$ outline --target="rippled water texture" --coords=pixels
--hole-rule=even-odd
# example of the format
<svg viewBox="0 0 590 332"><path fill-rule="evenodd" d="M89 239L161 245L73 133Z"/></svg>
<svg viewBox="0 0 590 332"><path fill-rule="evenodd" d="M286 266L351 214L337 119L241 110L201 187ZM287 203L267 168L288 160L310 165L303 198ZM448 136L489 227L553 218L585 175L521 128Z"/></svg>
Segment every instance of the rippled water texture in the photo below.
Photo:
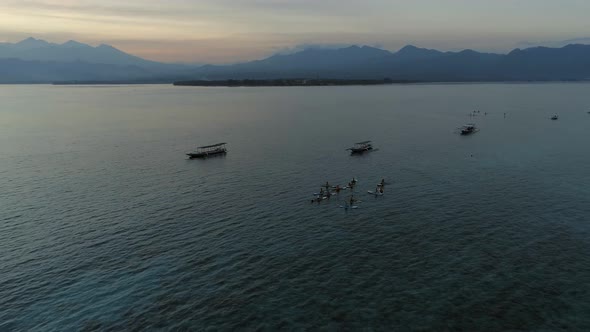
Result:
<svg viewBox="0 0 590 332"><path fill-rule="evenodd" d="M166 86L91 87L46 86L0 86L0 330L41 331L95 329L245 329L456 330L475 331L524 330L545 331L590 329L590 84L484 84L298 88L177 88ZM358 178L359 210L338 209L347 193L315 205L309 202L322 183L344 184L353 177ZM195 146L228 141L227 157L189 161L183 155ZM350 157L345 150L353 142L371 139L379 150L363 157ZM465 138L456 134L454 129L468 122L476 122L481 131ZM382 198L366 195L382 177L391 182ZM548 120L553 113L561 115L558 121ZM472 110L480 110L479 116L468 117Z"/></svg>

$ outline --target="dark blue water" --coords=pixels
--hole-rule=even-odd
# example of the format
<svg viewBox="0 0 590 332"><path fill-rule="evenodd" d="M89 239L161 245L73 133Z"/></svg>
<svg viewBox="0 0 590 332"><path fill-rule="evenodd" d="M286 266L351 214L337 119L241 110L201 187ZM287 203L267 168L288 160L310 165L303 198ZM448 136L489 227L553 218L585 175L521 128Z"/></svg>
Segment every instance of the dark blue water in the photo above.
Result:
<svg viewBox="0 0 590 332"><path fill-rule="evenodd" d="M518 330L547 331L590 329L590 99L590 84L485 84L299 88L179 88L163 86L96 87L4 86L0 88L0 331L173 329L449 330L481 331ZM359 210L348 211L338 208L347 194L315 205L309 202L322 183L344 184L353 177L358 178ZM227 157L190 161L183 155L195 146L228 141ZM345 150L353 142L371 139L379 150L363 157L350 157ZM482 130L468 138L455 134L456 127L474 121ZM382 177L390 181L384 197L366 195ZM548 120L553 113L561 115L558 121ZM477 108L480 116L467 116Z"/></svg>

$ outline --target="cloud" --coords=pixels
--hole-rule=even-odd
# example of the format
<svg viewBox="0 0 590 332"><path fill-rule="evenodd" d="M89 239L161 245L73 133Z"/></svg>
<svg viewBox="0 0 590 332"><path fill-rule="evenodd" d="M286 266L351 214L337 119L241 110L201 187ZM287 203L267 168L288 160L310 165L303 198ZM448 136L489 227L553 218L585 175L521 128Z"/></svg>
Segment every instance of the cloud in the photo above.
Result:
<svg viewBox="0 0 590 332"><path fill-rule="evenodd" d="M292 54L305 50L310 49L337 49L346 47L351 45L350 44L336 43L330 44L301 44L277 49L273 51L273 54L279 54L283 55Z"/></svg>
<svg viewBox="0 0 590 332"><path fill-rule="evenodd" d="M182 61L238 61L279 52L294 51L303 46L349 45L353 44L378 45L393 51L407 44L417 44L440 49L474 48L493 51L507 50L522 40L564 40L588 31L587 14L590 9L590 1L570 0L567 5L553 0L524 0L514 1L480 0L215 0L0 0L0 40L14 41L18 38L32 35L59 41L74 39L89 43L109 42L141 56L152 57L157 60Z"/></svg>
<svg viewBox="0 0 590 332"><path fill-rule="evenodd" d="M522 41L517 43L515 47L520 48L524 48L540 46L551 47L561 47L565 46L569 44L590 44L590 37L584 37L578 38L563 40L553 41L538 41L540 42Z"/></svg>

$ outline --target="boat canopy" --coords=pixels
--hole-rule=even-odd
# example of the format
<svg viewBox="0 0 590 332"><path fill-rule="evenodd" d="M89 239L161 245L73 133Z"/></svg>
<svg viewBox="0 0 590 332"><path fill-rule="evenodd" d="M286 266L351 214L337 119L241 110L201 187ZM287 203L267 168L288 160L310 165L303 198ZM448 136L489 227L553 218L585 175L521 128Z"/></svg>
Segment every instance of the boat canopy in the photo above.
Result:
<svg viewBox="0 0 590 332"><path fill-rule="evenodd" d="M212 145L198 147L198 149L205 149L218 147L228 144L226 143L220 143Z"/></svg>
<svg viewBox="0 0 590 332"><path fill-rule="evenodd" d="M373 141L365 141L361 142L355 143L357 145L362 145L371 143Z"/></svg>

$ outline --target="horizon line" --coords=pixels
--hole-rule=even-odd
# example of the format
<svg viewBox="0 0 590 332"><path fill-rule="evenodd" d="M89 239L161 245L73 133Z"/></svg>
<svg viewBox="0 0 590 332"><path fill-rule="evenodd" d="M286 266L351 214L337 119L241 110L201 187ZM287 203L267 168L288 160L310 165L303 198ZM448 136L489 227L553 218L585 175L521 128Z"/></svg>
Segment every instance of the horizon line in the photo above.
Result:
<svg viewBox="0 0 590 332"><path fill-rule="evenodd" d="M554 46L536 45L533 43L527 47L516 47L504 52L496 52L480 51L474 48L453 48L447 50L417 46L417 44L409 43L399 49L395 50L377 45L372 45L360 43L349 43L300 44L294 45L261 57L236 61L217 63L193 61L163 61L155 60L127 51L122 48L104 42L96 43L81 42L74 39L70 39L64 42L56 42L31 36L15 42L5 41L0 41L0 45L5 44L16 45L29 40L43 42L53 46L65 46L70 43L78 44L90 47L96 49L102 47L110 47L132 56L139 57L145 60L167 64L175 64L198 65L202 66L207 65L228 65L237 64L266 59L275 56L282 56L295 54L310 50L340 50L348 48L369 48L382 50L390 53L395 54L407 48L414 48L424 50L435 51L445 53L459 53L467 51L473 51L478 53L487 54L507 55L515 51L538 48L559 49L570 46L581 45L590 45L590 40L590 38L576 38L564 40L567 44L560 46ZM577 42L575 41L589 39L589 43Z"/></svg>

